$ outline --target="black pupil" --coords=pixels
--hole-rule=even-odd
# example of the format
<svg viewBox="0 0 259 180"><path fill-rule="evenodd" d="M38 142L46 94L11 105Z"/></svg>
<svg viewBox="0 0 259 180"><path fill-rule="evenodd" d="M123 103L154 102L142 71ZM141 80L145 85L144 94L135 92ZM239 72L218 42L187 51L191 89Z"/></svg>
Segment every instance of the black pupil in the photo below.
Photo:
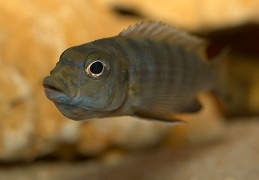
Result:
<svg viewBox="0 0 259 180"><path fill-rule="evenodd" d="M94 62L90 67L90 71L95 74L98 74L102 72L103 70L103 64L101 62L97 61L98 62Z"/></svg>

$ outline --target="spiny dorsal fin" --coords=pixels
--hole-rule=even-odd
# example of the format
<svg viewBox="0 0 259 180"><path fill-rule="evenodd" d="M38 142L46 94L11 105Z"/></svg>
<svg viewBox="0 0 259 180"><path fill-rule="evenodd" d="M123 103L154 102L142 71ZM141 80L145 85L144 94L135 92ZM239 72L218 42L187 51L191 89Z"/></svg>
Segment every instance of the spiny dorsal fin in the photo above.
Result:
<svg viewBox="0 0 259 180"><path fill-rule="evenodd" d="M172 44L173 45L179 45L184 47L195 52L200 53L200 55L206 59L206 54L207 42L203 39L196 37L178 29L168 25L161 22L149 21L145 22L142 22L142 23L131 26L120 33L119 36L122 36L134 38L147 38L153 40L160 41L164 41Z"/></svg>

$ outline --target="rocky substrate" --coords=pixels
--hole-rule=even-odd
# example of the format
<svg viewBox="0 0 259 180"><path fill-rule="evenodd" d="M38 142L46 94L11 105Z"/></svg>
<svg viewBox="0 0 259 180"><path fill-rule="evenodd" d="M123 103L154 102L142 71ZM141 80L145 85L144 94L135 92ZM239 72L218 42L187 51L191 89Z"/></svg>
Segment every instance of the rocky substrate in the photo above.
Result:
<svg viewBox="0 0 259 180"><path fill-rule="evenodd" d="M168 148L150 149L129 154L126 154L116 150L112 151L105 156L96 160L89 160L69 162L59 161L45 162L36 162L31 164L11 165L2 165L0 169L0 179L17 180L29 179L40 180L46 179L51 180L61 179L66 180L79 180L83 179L100 180L129 180L133 179L150 180L155 180L159 179L168 180L176 179L203 180L216 180L220 179L229 180L239 180L243 179L256 180L259 176L259 145L258 141L259 131L259 118L249 118L238 121L233 121L228 124L221 138L216 141L187 146L180 148Z"/></svg>

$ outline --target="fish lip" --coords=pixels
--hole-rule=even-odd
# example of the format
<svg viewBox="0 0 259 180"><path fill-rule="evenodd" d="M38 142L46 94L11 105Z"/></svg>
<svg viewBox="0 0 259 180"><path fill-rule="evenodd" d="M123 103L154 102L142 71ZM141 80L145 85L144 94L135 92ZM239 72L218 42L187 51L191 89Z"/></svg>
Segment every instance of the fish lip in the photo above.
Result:
<svg viewBox="0 0 259 180"><path fill-rule="evenodd" d="M97 111L96 113L96 111L92 109L88 109L87 107L83 107L79 105L70 104L64 103L55 102L55 104L56 106L63 115L70 119L77 120L84 120L89 119L96 118Z"/></svg>
<svg viewBox="0 0 259 180"><path fill-rule="evenodd" d="M79 108L83 109L87 111L94 111L96 110L90 107L85 107L78 104L67 103L61 102L55 102L56 105L66 106L70 108Z"/></svg>
<svg viewBox="0 0 259 180"><path fill-rule="evenodd" d="M53 83L51 78L49 76L45 78L44 78L43 82L44 92L47 98L52 101L56 104L58 105L65 106L72 108L80 108L85 110L86 111L95 111L96 109L90 106L88 107L80 105L81 101L79 100L75 100L78 98L79 94L75 95L77 96L70 97L63 91L61 90L62 88Z"/></svg>
<svg viewBox="0 0 259 180"><path fill-rule="evenodd" d="M50 91L55 92L63 93L64 92L59 89L59 88L52 84L48 83L43 83L44 90L45 89L46 89Z"/></svg>
<svg viewBox="0 0 259 180"><path fill-rule="evenodd" d="M44 92L48 99L49 99L55 102L61 102L71 99L65 94L67 93L63 93L65 92L61 90L62 88L57 86L56 84L52 83L49 79L49 77L46 77L43 81Z"/></svg>
<svg viewBox="0 0 259 180"><path fill-rule="evenodd" d="M78 90L76 89L77 92L72 94L71 92L72 88L68 87L71 85L69 84L63 84L65 83L59 80L58 79L57 83L54 83L54 80L57 80L51 77L52 76L48 76L44 78L43 81L42 85L43 85L45 91L54 93L58 94L59 93L64 95L68 98L66 99L70 99L70 100L74 98L78 95ZM47 97L47 94L46 95Z"/></svg>
<svg viewBox="0 0 259 180"><path fill-rule="evenodd" d="M60 102L58 101L62 102L66 100L66 99L70 99L65 95L67 94L63 93L60 91L55 90L50 88L44 88L44 92L47 98L55 102Z"/></svg>
<svg viewBox="0 0 259 180"><path fill-rule="evenodd" d="M57 84L52 83L49 76L45 78L44 77L43 84L44 89L50 89L54 91L58 91L59 92L64 93L61 89L61 88L56 85Z"/></svg>

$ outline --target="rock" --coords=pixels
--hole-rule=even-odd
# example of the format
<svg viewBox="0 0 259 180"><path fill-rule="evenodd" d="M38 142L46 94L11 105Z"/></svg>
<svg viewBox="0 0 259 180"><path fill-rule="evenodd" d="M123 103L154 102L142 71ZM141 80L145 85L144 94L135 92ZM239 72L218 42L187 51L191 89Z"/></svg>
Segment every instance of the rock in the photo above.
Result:
<svg viewBox="0 0 259 180"><path fill-rule="evenodd" d="M119 118L112 118L98 119L92 120L88 125L80 127L80 139L78 147L80 154L95 154L99 153L107 148L107 146L113 146L129 150L143 148L152 147L163 139L168 133L170 129L169 126L164 125L129 117L122 118L118 117Z"/></svg>
<svg viewBox="0 0 259 180"><path fill-rule="evenodd" d="M77 176L73 176L73 178L81 178L97 180L100 179L120 179L122 176L124 180L131 179L138 179L147 180L163 179L167 180L176 179L249 179L254 180L258 178L259 174L259 163L258 148L259 148L257 136L258 136L259 128L258 118L253 119L242 119L242 121L230 124L226 127L227 129L222 137L213 143L207 143L200 145L190 146L178 149L168 149L137 153L126 157L116 165L104 167L100 162L99 169L97 164L92 163L92 169L86 165L80 177L78 170Z"/></svg>
<svg viewBox="0 0 259 180"><path fill-rule="evenodd" d="M0 126L1 137L0 146L2 147L0 151L0 159L8 159L12 160L17 158L21 156L25 158L29 158L29 154L31 142L31 138L33 135L35 124L34 120L35 116L34 111L34 106L31 94L32 90L26 79L14 68L7 65L0 61L0 82L1 86L0 95L0 113L1 117ZM20 154L20 150L24 151L23 155Z"/></svg>
<svg viewBox="0 0 259 180"><path fill-rule="evenodd" d="M129 180L134 179L149 180L164 179L162 180L181 179L245 179L254 180L258 179L259 173L259 151L258 136L259 128L258 117L253 120L249 119L243 119L238 122L228 124L225 132L223 136L213 143L209 142L198 145L194 145L180 148L152 149L148 151L137 152L123 156L123 152L117 151L110 152L108 156L112 156L112 160L108 157L97 160L91 160L72 162L58 161L46 162L37 162L30 164L16 165L5 167L0 167L0 174L1 178L10 180L25 179L30 179L39 180L43 179L54 180L59 179L72 180L80 180L84 179L99 180L105 179L110 180L118 179Z"/></svg>
<svg viewBox="0 0 259 180"><path fill-rule="evenodd" d="M259 0L252 0L248 1L238 0L235 1L229 0L224 1L222 0L215 1L197 0L180 1L176 0L166 0L164 1L154 0L151 2L147 0L142 1L134 0L123 0L119 1L115 0L98 0L104 7L108 8L112 6L117 6L129 10L136 11L140 14L148 19L158 20L163 21L176 26L193 31L206 30L204 29L210 30L227 27L236 26L243 23L250 22L258 22L258 18L259 14L258 10L259 6Z"/></svg>

